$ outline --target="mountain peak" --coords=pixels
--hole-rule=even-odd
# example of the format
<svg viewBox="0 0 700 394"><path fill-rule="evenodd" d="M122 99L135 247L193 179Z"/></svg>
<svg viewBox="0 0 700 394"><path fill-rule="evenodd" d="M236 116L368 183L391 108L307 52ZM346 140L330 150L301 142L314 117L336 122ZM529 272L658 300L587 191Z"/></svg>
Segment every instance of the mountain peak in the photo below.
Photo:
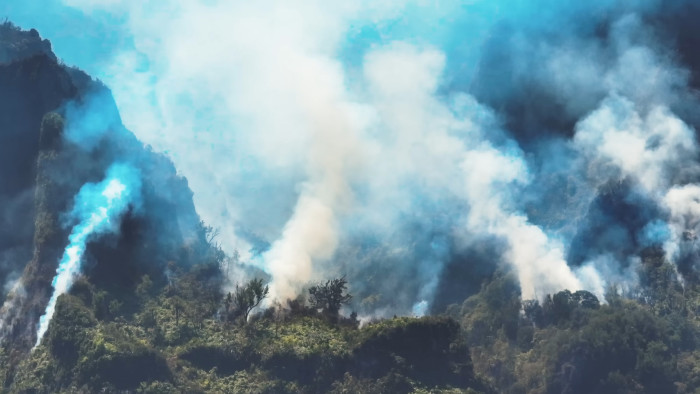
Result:
<svg viewBox="0 0 700 394"><path fill-rule="evenodd" d="M44 54L57 63L57 58L53 52L51 44L49 40L41 38L37 30L31 29L27 31L23 30L9 21L0 24L0 63L6 63L39 54Z"/></svg>

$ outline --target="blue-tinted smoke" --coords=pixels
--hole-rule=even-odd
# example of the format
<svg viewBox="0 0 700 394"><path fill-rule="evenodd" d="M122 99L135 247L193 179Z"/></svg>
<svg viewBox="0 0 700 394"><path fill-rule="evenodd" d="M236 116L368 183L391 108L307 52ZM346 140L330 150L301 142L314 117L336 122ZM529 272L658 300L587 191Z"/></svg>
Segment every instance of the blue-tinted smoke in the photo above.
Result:
<svg viewBox="0 0 700 394"><path fill-rule="evenodd" d="M52 282L53 292L46 308L45 313L41 316L37 333L37 346L48 328L55 309L58 297L70 290L74 280L81 270L83 255L86 249L88 242L103 234L113 232L118 230L121 215L131 206L139 205L140 197L141 181L139 171L131 165L123 163L116 163L108 169L105 179L98 183L84 185L76 196L73 207L68 216L70 222L78 222L74 226L69 237L69 242L58 266L57 273Z"/></svg>
<svg viewBox="0 0 700 394"><path fill-rule="evenodd" d="M640 231L640 242L642 246L649 246L662 245L670 239L671 235L671 230L666 222L657 219L646 224Z"/></svg>
<svg viewBox="0 0 700 394"><path fill-rule="evenodd" d="M66 104L65 109L65 115L67 122L64 135L64 139L86 151L92 151L104 140L105 134L121 128L121 120L117 112L111 111L114 105L112 96L102 89L94 89L81 98L80 102L72 101Z"/></svg>

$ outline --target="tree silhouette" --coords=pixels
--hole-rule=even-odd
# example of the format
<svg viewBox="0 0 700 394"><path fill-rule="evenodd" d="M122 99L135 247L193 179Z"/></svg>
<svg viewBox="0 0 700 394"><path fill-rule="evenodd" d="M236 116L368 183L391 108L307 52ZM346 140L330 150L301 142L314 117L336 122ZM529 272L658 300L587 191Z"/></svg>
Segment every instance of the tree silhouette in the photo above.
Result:
<svg viewBox="0 0 700 394"><path fill-rule="evenodd" d="M352 295L346 293L347 285L347 280L343 277L338 279L327 280L324 284L320 284L313 286L309 289L311 307L331 317L337 317L340 308L343 304L347 304L352 299Z"/></svg>
<svg viewBox="0 0 700 394"><path fill-rule="evenodd" d="M259 305L267 296L269 292L269 286L263 286L263 279L254 279L242 286L237 285L232 297L232 302L237 312L241 314L243 318L243 323L246 322L251 311Z"/></svg>

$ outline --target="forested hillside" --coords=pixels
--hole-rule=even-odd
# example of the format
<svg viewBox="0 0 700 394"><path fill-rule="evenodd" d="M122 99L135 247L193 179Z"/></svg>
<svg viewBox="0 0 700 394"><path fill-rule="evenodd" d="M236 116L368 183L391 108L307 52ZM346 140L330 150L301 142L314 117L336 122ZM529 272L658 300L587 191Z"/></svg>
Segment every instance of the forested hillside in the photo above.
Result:
<svg viewBox="0 0 700 394"><path fill-rule="evenodd" d="M548 294L542 303L521 300L516 283L508 272L499 271L483 283L481 291L460 304L450 305L444 313L422 318L401 317L362 322L324 307L309 294L268 308L254 307L247 322L243 315L255 297L247 297L243 288L237 293L222 294L219 267L213 263L198 264L186 270L174 268L169 283L157 285L145 274L132 293L100 290L85 277L77 281L70 293L61 297L46 339L12 370L5 369L5 385L10 392L117 392L121 390L150 393L191 392L293 393L302 392L369 393L433 392L582 393L695 393L700 387L700 364L698 315L700 300L697 284L681 286L660 253L651 249L644 258L643 285L633 293L621 294L612 287L604 301L585 291ZM347 295L344 282L328 294ZM4 368L11 364L11 354L3 353ZM329 282L310 285L311 293Z"/></svg>

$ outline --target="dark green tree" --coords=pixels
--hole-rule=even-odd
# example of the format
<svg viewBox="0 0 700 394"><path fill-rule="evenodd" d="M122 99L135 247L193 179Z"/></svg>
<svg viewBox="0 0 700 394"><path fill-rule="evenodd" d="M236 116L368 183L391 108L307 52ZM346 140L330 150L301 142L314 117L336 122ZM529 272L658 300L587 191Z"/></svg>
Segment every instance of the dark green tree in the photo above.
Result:
<svg viewBox="0 0 700 394"><path fill-rule="evenodd" d="M139 283L135 288L135 292L137 296L142 302L146 302L148 299L153 287L153 282L148 275L144 275Z"/></svg>
<svg viewBox="0 0 700 394"><path fill-rule="evenodd" d="M330 317L337 317L341 306L348 303L352 299L352 295L346 292L347 288L347 282L345 278L341 278L328 280L324 284L320 284L313 286L309 289L309 300L312 308L320 311Z"/></svg>

